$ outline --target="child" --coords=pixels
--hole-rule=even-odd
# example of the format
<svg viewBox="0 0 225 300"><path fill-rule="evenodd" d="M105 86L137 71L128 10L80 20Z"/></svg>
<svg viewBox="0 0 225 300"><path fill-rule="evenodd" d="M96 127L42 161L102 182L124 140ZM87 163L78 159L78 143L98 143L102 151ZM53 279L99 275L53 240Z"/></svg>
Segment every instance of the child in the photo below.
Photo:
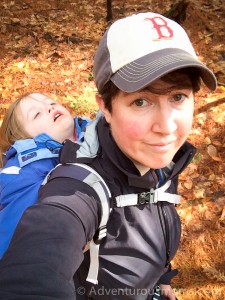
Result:
<svg viewBox="0 0 225 300"><path fill-rule="evenodd" d="M74 142L78 139L82 139L84 128L89 121L85 118L73 118L65 107L64 107L45 95L40 93L30 93L23 96L13 103L8 110L4 118L0 131L0 158L4 152L5 154L6 163L0 175L0 259L8 246L16 226L21 216L27 207L35 203L38 197L38 190L47 173L58 164L58 156L64 140L69 139ZM0 167L3 166L3 162L1 162Z"/></svg>
<svg viewBox="0 0 225 300"><path fill-rule="evenodd" d="M135 15L116 21L106 32L100 42L94 58L94 77L98 91L97 102L104 115L96 125L97 136L96 141L100 145L89 160L87 155L83 158L70 141L66 141L61 152L62 171L65 176L50 176L49 180L40 190L38 204L27 209L20 222L8 250L0 263L0 296L6 300L16 296L20 299L58 299L66 300L85 299L124 300L177 299L169 283L175 272L171 270L170 263L178 248L181 230L179 217L176 211L178 177L194 156L195 148L186 141L192 126L195 93L200 89L200 79L213 91L216 87L216 79L212 72L197 58L188 36L179 24L158 14L148 12ZM111 193L111 211L106 228L106 235L99 245L99 265L96 261L97 272L87 273L90 261L89 253L82 254L86 244L96 236L102 217L101 201L94 189L83 181L74 179L74 175L77 171L77 162L89 165L104 179ZM90 176L95 176L93 171ZM26 257L22 254L26 251Z"/></svg>

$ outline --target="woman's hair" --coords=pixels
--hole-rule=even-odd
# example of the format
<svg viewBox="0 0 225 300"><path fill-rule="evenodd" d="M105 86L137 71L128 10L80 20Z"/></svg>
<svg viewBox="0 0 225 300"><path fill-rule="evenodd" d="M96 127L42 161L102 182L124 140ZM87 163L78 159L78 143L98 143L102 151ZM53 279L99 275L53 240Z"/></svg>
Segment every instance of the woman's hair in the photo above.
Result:
<svg viewBox="0 0 225 300"><path fill-rule="evenodd" d="M193 90L194 94L195 93L199 90L201 85L200 80L200 74L198 69L189 67L188 68L184 68L179 70L176 70L160 78L164 82L172 84L176 87L182 86L187 79L186 76L188 76L191 82L191 83ZM104 101L105 107L109 110L107 111L112 112L112 101L117 95L120 91L120 90L112 81L108 81L103 88L99 93ZM167 92L167 90L159 90L153 89L150 84L146 89L153 93L158 94L163 94Z"/></svg>
<svg viewBox="0 0 225 300"><path fill-rule="evenodd" d="M19 105L20 103L25 97L30 95L30 93L25 95L24 95L11 104L6 113L3 119L0 129L0 167L4 166L3 165L3 155L12 144L16 141L21 139L25 139L30 137L23 128L23 126L20 121L19 123L18 115Z"/></svg>

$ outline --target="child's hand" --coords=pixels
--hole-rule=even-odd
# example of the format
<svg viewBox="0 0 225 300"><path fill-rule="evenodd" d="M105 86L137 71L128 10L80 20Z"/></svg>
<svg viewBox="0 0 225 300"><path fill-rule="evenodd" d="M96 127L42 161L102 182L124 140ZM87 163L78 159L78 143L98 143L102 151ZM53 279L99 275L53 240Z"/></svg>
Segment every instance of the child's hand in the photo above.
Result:
<svg viewBox="0 0 225 300"><path fill-rule="evenodd" d="M176 297L174 292L170 285L166 285L162 284L160 286L162 295L167 299L170 300L176 300Z"/></svg>

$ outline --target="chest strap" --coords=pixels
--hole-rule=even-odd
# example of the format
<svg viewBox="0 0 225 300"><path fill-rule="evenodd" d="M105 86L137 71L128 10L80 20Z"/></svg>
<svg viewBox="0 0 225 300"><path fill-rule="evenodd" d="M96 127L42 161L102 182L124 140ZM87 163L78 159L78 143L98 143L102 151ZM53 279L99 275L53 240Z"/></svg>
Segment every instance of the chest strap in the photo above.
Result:
<svg viewBox="0 0 225 300"><path fill-rule="evenodd" d="M172 194L164 192L170 187L171 182L169 179L164 185L159 188L155 189L151 188L149 192L144 192L137 194L133 194L121 195L114 198L113 201L114 206L119 207L132 206L141 204L156 203L160 201L163 201L175 204L178 204L180 201L180 196L176 194Z"/></svg>

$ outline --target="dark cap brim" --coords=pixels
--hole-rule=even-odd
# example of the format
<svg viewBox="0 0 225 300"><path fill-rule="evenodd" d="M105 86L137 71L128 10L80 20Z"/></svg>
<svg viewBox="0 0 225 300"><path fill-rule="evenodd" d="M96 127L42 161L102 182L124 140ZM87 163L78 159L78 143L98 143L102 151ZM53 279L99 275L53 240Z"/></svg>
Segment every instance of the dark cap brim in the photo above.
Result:
<svg viewBox="0 0 225 300"><path fill-rule="evenodd" d="M180 69L190 67L194 67L199 69L201 78L207 87L211 90L215 90L217 86L217 81L215 76L211 70L206 67L203 63L198 60L194 56L183 50L175 48L168 48L151 53L144 56L130 63L123 67L111 76L110 80L121 90L128 93L134 92L142 89L147 86L154 81L171 72Z"/></svg>

